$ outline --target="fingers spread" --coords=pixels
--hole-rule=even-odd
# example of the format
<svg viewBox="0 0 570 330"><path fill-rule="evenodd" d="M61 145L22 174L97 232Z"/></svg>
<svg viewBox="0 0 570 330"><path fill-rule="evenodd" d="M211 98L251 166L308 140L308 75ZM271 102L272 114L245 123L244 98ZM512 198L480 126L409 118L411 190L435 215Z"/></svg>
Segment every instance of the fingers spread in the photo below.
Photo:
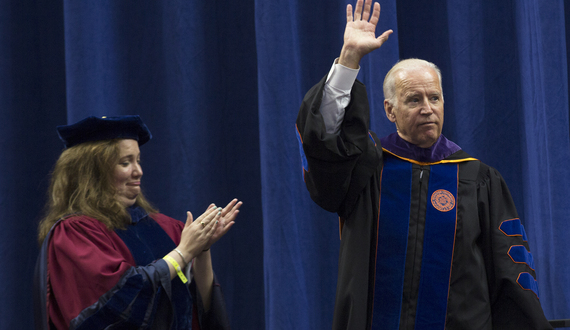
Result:
<svg viewBox="0 0 570 330"><path fill-rule="evenodd" d="M382 35L377 38L382 44L386 41L393 32L392 30L386 30Z"/></svg>

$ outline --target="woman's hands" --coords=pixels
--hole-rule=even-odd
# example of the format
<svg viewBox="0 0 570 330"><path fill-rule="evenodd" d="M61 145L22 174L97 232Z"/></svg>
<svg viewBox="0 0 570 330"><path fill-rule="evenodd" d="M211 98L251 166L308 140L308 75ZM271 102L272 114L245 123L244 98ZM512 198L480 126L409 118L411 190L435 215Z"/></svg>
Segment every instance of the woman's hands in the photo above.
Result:
<svg viewBox="0 0 570 330"><path fill-rule="evenodd" d="M221 211L221 218L218 225L217 225L214 233L211 237L209 242L205 249L208 249L224 235L228 232L231 227L235 224L235 219L239 213L239 209L243 203L236 199L232 199ZM208 209L215 208L215 204L211 204Z"/></svg>
<svg viewBox="0 0 570 330"><path fill-rule="evenodd" d="M243 203L234 198L226 207L222 208L211 204L205 212L201 216L194 220L191 212L187 212L187 219L181 235L181 240L178 249L182 251L185 257L185 262L188 263L195 257L204 251L209 249L212 245L228 232L231 227L235 224L235 220L240 208Z"/></svg>
<svg viewBox="0 0 570 330"><path fill-rule="evenodd" d="M222 209L213 207L210 206L203 214L194 221L192 213L188 211L187 214L187 219L183 230L181 234L181 240L178 249L182 251L186 260L184 260L187 264L196 256L202 252L202 250L206 249L206 246L215 232L218 223L221 218L221 213Z"/></svg>

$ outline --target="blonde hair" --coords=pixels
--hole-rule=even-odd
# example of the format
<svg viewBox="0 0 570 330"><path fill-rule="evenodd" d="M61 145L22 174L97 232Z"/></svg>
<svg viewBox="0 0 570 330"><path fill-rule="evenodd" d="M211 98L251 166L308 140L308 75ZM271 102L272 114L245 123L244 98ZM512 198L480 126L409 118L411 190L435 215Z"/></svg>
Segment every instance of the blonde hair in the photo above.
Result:
<svg viewBox="0 0 570 330"><path fill-rule="evenodd" d="M41 244L51 228L59 219L72 214L82 214L96 219L104 224L109 230L124 229L131 219L127 210L116 198L116 189L113 183L113 169L119 159L119 139L113 139L83 143L64 150L57 161L51 174L50 186L48 190L48 200L45 207L45 217L39 222L38 233L38 239ZM157 212L140 192L135 203L149 213Z"/></svg>

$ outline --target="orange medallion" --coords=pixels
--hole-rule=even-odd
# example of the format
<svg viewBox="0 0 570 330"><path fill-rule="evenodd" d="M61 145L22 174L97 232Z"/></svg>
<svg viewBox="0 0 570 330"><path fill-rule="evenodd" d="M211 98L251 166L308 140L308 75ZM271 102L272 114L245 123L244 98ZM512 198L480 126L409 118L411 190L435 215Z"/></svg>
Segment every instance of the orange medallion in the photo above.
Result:
<svg viewBox="0 0 570 330"><path fill-rule="evenodd" d="M455 206L455 199L452 193L443 189L436 190L432 195L431 198L432 205L438 210L442 212L447 212L452 210Z"/></svg>

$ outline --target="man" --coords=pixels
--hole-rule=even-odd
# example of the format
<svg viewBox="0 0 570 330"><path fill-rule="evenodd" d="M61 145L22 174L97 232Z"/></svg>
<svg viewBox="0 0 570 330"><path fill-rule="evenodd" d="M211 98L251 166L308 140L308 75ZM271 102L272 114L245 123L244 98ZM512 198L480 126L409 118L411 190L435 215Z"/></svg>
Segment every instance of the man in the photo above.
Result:
<svg viewBox="0 0 570 330"><path fill-rule="evenodd" d="M365 87L355 80L361 58L384 43L393 31L389 30L378 37L374 34L380 11L379 3L375 3L371 13L371 0L358 0L353 16L351 4L347 6L347 20L342 51L328 75L310 90L304 98L297 120L306 184L313 200L323 208L339 214L341 231L338 280L333 329L550 329L539 302L534 265L525 234L506 184L498 172L469 155L442 135L444 103L439 69L431 63L416 59L401 61L390 70L384 82L385 110L388 119L396 125L397 132L381 139L369 130L369 108Z"/></svg>

